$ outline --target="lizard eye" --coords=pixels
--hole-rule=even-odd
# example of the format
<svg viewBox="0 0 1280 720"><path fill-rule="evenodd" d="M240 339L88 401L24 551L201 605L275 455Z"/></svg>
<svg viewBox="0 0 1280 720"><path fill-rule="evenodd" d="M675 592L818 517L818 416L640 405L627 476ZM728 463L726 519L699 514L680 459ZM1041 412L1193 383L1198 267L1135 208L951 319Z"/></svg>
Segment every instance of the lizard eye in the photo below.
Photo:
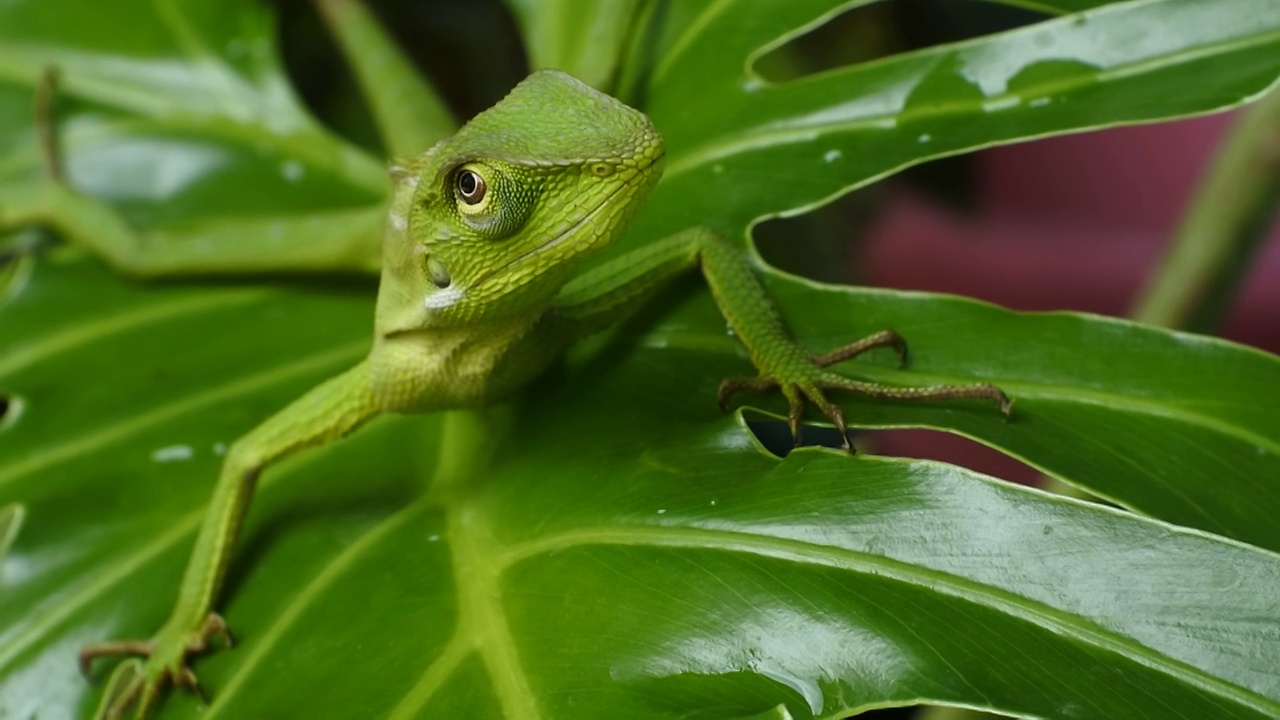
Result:
<svg viewBox="0 0 1280 720"><path fill-rule="evenodd" d="M458 196L468 205L476 205L484 199L487 189L486 183L480 174L468 168L464 168L457 173L455 182Z"/></svg>

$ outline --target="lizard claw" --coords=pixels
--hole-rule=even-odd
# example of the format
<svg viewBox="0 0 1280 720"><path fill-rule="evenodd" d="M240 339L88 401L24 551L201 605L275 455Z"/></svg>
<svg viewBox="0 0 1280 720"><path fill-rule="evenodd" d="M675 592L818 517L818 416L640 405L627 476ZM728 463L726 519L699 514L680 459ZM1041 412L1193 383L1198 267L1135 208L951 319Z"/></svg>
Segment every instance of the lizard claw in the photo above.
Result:
<svg viewBox="0 0 1280 720"><path fill-rule="evenodd" d="M128 655L137 657L121 664L112 676L106 697L97 717L113 720L123 717L130 707L138 703L137 718L145 718L168 685L189 689L207 703L207 698L194 673L187 664L190 657L205 652L212 637L220 637L228 648L234 643L225 622L217 613L206 614L202 623L193 630L184 629L181 624L168 623L152 640L124 640L88 645L80 651L78 659L82 673L89 678L92 663L96 658L114 655Z"/></svg>
<svg viewBox="0 0 1280 720"><path fill-rule="evenodd" d="M729 412L732 395L742 392L765 393L780 388L789 405L787 421L793 444L800 445L801 431L806 399L816 404L841 433L843 439L842 446L848 452L853 452L843 413L839 406L828 402L818 386L803 382L782 384L771 378L760 377L758 378L728 378L722 381L717 393L718 403L722 411Z"/></svg>
<svg viewBox="0 0 1280 720"><path fill-rule="evenodd" d="M898 387L854 380L823 369L829 366L847 360L874 348L889 347L897 354L900 367L907 361L906 341L893 330L884 330L829 352L791 362L779 363L780 368L763 370L757 378L728 378L721 383L717 393L718 404L723 411L728 411L733 395L742 392L762 393L780 389L789 405L787 421L794 442L798 445L806 402L814 404L842 435L842 449L852 454L854 450L843 411L838 405L827 399L825 391L836 390L852 392L871 398L928 401L967 398L988 400L994 403L1005 416L1011 415L1013 401L996 386L988 383L915 387Z"/></svg>

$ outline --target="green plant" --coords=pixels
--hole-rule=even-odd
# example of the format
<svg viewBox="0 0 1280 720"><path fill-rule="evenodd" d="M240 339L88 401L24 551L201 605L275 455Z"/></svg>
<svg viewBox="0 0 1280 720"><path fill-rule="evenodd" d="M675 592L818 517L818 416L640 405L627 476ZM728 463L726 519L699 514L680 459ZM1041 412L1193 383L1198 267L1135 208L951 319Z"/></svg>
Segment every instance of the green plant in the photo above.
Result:
<svg viewBox="0 0 1280 720"><path fill-rule="evenodd" d="M1280 386L1280 359L1229 343L1076 314L1021 315L960 298L818 285L766 270L764 278L797 337L817 349L888 326L912 342L912 368L872 360L850 368L874 380L995 381L1018 400L1013 420L965 408L845 401L855 424L925 426L965 433L1149 518L1018 488L942 464L803 450L780 460L759 450L738 415L722 416L712 402L718 379L750 368L703 294L676 294L635 323L586 344L512 405L486 414L386 419L338 446L290 462L265 477L222 607L243 643L197 662L213 707L172 696L160 716L243 717L839 717L862 709L930 701L1042 717L1268 717L1280 714L1279 534L1280 409L1266 399ZM165 615L224 444L367 349L373 287L344 280L144 284L122 280L77 251L61 248L11 264L0 367L7 419L0 431L0 502L27 512L0 575L0 715L53 717L86 714L102 692L75 677L74 649L87 641L147 633ZM699 222L741 238L759 217L811 209L856 186L931 157L1058 132L1204 112L1255 97L1280 76L1280 8L1266 0L1037 1L1039 9L1076 14L1020 30L768 86L746 73L751 59L856 2L725 2L513 4L538 64L554 64L642 102L668 140L668 173L626 246ZM376 208L386 188L382 162L320 127L294 98L275 58L269 15L249 0L92 3L25 0L0 7L0 208L41 181L31 90L48 64L63 70L57 111L71 180L163 243L188 230L227 234L246 224L294 226ZM607 26L610 44L582 41Z"/></svg>

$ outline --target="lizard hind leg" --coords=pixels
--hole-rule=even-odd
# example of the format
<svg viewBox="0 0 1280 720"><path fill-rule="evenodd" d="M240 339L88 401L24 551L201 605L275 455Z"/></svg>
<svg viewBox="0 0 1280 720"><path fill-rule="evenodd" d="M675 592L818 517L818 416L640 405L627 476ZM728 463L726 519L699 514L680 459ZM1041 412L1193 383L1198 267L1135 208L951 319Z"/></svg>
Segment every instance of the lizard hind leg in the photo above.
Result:
<svg viewBox="0 0 1280 720"><path fill-rule="evenodd" d="M898 358L898 364L900 368L906 365L908 356L906 343L903 337L891 329L886 329L826 353L819 354L812 357L812 361L817 367L824 368L851 359L870 350L883 347L888 347L893 349Z"/></svg>
<svg viewBox="0 0 1280 720"><path fill-rule="evenodd" d="M887 347L894 351L901 367L907 360L906 340L892 330L883 330L834 350L809 357L806 368L792 363L788 368L754 378L729 378L721 383L717 396L721 409L727 411L733 395L739 392L767 393L780 388L789 406L787 420L794 443L799 443L801 425L806 401L815 405L841 434L843 450L853 453L853 445L843 412L839 405L827 399L825 392L835 390L856 393L868 398L916 401L935 401L955 399L978 399L992 401L1006 417L1011 414L1012 400L996 386L988 383L902 387L855 380L824 369L830 366L848 360L873 349Z"/></svg>
<svg viewBox="0 0 1280 720"><path fill-rule="evenodd" d="M858 381L831 373L823 374L823 387L857 393L871 398L916 401L933 401L957 399L976 399L992 401L1006 417L1011 414L1013 402L999 387L989 383L981 383L908 387L898 387Z"/></svg>

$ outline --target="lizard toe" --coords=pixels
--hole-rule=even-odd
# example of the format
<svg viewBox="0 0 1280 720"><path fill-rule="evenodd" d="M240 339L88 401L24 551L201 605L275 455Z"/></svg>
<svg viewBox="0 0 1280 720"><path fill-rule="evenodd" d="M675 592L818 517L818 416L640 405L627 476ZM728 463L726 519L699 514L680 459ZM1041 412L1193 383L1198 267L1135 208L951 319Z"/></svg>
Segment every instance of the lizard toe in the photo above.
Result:
<svg viewBox="0 0 1280 720"><path fill-rule="evenodd" d="M97 658L116 655L132 656L117 666L109 679L107 689L95 718L105 720L121 718L136 704L136 718L146 718L158 703L162 694L170 685L191 690L203 701L207 701L205 693L189 665L190 658L208 650L211 637L220 637L228 647L233 640L223 619L215 613L208 613L198 625L169 622L150 640L126 640L88 645L79 652L79 662L82 672L89 677L92 663Z"/></svg>

